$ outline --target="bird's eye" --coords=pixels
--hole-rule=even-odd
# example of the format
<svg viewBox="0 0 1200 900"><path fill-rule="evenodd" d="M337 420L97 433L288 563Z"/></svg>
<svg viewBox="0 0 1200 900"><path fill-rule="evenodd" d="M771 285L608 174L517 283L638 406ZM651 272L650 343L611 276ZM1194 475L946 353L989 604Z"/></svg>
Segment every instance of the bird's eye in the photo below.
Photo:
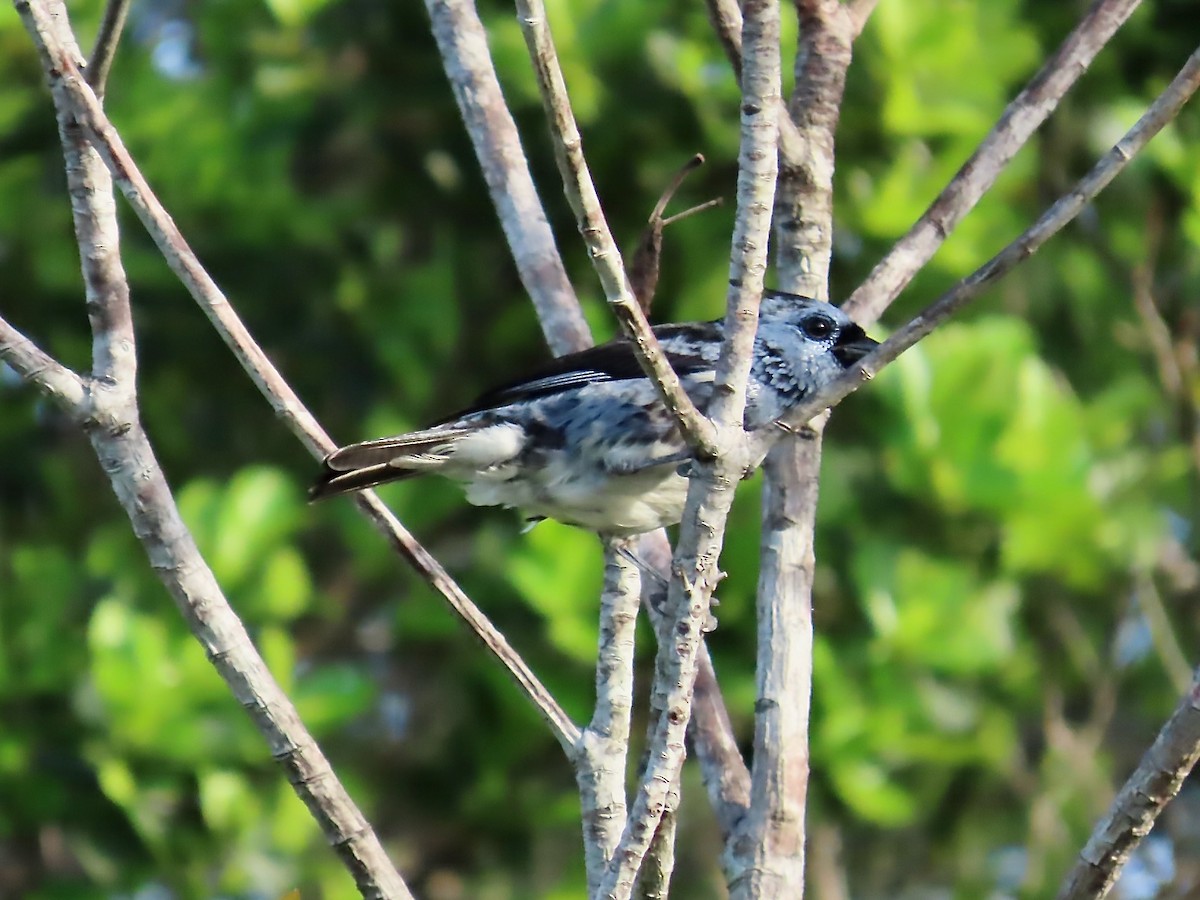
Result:
<svg viewBox="0 0 1200 900"><path fill-rule="evenodd" d="M814 315L806 318L801 324L801 329L806 336L814 340L822 340L830 336L837 329L834 321L825 315Z"/></svg>

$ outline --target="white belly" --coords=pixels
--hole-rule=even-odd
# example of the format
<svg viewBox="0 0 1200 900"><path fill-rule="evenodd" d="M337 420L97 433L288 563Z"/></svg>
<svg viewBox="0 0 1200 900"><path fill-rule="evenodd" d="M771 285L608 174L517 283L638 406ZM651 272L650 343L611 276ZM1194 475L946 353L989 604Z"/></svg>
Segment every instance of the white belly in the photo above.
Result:
<svg viewBox="0 0 1200 900"><path fill-rule="evenodd" d="M606 534L625 536L643 533L680 521L686 497L687 479L677 474L675 464L629 475L596 474L582 480L564 468L552 464L537 472L538 477L504 480L478 476L466 484L467 500L474 505L515 507L532 516L545 517Z"/></svg>

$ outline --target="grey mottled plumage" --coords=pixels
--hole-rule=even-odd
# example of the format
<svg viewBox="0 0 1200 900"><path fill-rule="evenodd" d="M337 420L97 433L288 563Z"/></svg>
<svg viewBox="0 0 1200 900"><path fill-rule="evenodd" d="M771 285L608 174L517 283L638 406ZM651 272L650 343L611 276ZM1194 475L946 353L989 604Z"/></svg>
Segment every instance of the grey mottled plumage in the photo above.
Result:
<svg viewBox="0 0 1200 900"><path fill-rule="evenodd" d="M650 381L643 375L629 341L619 340L556 359L531 377L485 394L474 406L421 431L350 445L327 456L322 477L310 492L314 499L432 472L464 482L469 503L518 507L534 518L547 517L607 534L630 536L680 521L685 498L686 446ZM779 418L811 392L834 379L877 344L843 313L831 305L784 293L768 292L762 304L748 388L744 427L753 430ZM653 330L690 397L703 413L710 402L724 330L722 321L657 326Z"/></svg>

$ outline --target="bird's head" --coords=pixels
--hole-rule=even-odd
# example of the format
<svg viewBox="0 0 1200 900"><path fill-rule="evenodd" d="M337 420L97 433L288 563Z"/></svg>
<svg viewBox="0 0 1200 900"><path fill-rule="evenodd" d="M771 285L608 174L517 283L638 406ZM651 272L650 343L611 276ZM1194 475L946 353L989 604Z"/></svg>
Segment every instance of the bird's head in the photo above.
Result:
<svg viewBox="0 0 1200 900"><path fill-rule="evenodd" d="M783 292L766 291L760 310L760 334L786 358L798 375L804 372L820 383L809 387L816 387L832 379L861 359L877 346L878 342L867 336L861 327L842 311L831 304Z"/></svg>

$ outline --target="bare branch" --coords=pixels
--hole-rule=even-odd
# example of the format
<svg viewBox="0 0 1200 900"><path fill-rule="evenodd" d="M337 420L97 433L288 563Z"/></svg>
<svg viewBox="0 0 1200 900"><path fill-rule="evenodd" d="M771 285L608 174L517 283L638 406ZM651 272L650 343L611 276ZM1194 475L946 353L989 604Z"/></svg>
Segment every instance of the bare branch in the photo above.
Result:
<svg viewBox="0 0 1200 900"><path fill-rule="evenodd" d="M41 391L67 412L80 419L86 415L87 387L79 375L44 352L29 339L6 321L0 318L0 359L9 366L26 381Z"/></svg>
<svg viewBox="0 0 1200 900"><path fill-rule="evenodd" d="M707 210L713 208L723 205L724 201L722 197L717 197L694 206L672 215L662 220L662 224L664 228L691 216Z"/></svg>
<svg viewBox="0 0 1200 900"><path fill-rule="evenodd" d="M687 442L701 457L712 458L717 450L712 424L695 408L664 355L638 303L624 269L620 253L609 228L583 154L582 143L548 26L543 0L516 0L517 12L534 67L552 135L556 159L567 197L608 301L627 337L632 341L642 368L653 382Z"/></svg>
<svg viewBox="0 0 1200 900"><path fill-rule="evenodd" d="M741 79L741 137L738 162L737 213L732 241L724 346L716 370L716 388L708 413L718 429L729 426L740 433L746 400L745 396L767 264L772 208L778 171L777 152L781 101L780 24L777 0L745 0L742 42L750 56L744 61Z"/></svg>
<svg viewBox="0 0 1200 900"><path fill-rule="evenodd" d="M1107 814L1097 825L1074 867L1057 895L1057 900L1097 900L1106 896L1116 881L1121 869L1137 845L1150 831L1159 813L1175 795L1200 756L1200 671L1193 678L1192 686L1163 727L1152 745L1113 801Z"/></svg>
<svg viewBox="0 0 1200 900"><path fill-rule="evenodd" d="M365 898L412 898L411 894L390 861L373 830L337 778L322 751L304 727L292 702L274 679L202 557L179 513L145 433L135 418L123 420L115 409L107 427L91 427L88 431L98 457L157 574L169 590L186 622L216 669L267 740L273 758L281 765L294 789L315 818Z"/></svg>
<svg viewBox="0 0 1200 900"><path fill-rule="evenodd" d="M125 195L177 276L212 321L213 325L279 417L318 459L336 447L254 340L150 188L69 56L43 27L35 35L50 57L51 89L69 103ZM568 754L578 740L578 729L503 636L432 557L371 492L363 492L356 501L380 531L442 596L506 667L537 707ZM17 0L19 10L38 9L35 18L41 19L40 7L25 0Z"/></svg>
<svg viewBox="0 0 1200 900"><path fill-rule="evenodd" d="M749 808L726 840L725 868L733 900L766 896L802 896L805 882L805 812L808 772L808 724L811 689L813 548L823 419L804 441L781 441L768 453L764 467L763 516L758 590L755 743ZM796 0L800 28L796 64L796 88L788 107L808 154L782 164L775 202L775 230L778 277L784 289L819 299L827 299L833 230L833 183L835 136L855 29L849 10L836 0Z"/></svg>
<svg viewBox="0 0 1200 900"><path fill-rule="evenodd" d="M505 102L487 46L486 34L473 3L466 0L425 0L432 27L448 77L523 284L532 299L550 349L556 356L592 345L589 328L567 276L528 167L517 128Z"/></svg>
<svg viewBox="0 0 1200 900"><path fill-rule="evenodd" d="M647 765L620 844L602 882L601 897L629 898L634 880L661 819L684 758L684 737L689 719L703 629L708 625L711 596L721 577L716 564L735 487L749 460L742 424L746 384L766 256L776 158L779 81L779 8L770 0L746 0L743 38L748 55L743 73L742 142L739 158L738 216L731 267L729 307L726 317L727 338L719 365L712 414L722 446L713 462L700 461L691 477L666 607L668 640L661 640L656 658L652 705L663 711L654 726Z"/></svg>
<svg viewBox="0 0 1200 900"><path fill-rule="evenodd" d="M622 541L611 541L606 545L604 586L601 594L599 644L596 671L596 705L591 723L582 732L575 757L576 777L580 792L589 898L595 896L606 865L611 858L626 822L627 807L625 782L633 696L634 641L637 611L641 594L640 571L627 554L627 545Z"/></svg>
<svg viewBox="0 0 1200 900"><path fill-rule="evenodd" d="M727 56L734 72L740 83L742 75L742 38L743 22L742 9L737 0L705 0L710 20ZM800 164L809 152L802 137L789 117L782 110L778 115L778 138L780 162L785 167Z"/></svg>
<svg viewBox="0 0 1200 900"><path fill-rule="evenodd" d="M122 393L124 402L130 402L135 389L136 359L129 289L120 254L119 228L111 176L100 157L89 144L70 107L55 94L56 118L63 152L74 227L86 293L86 305L93 335L93 376L98 390ZM43 0L45 22L72 61L78 63L82 56L69 22L65 5L59 0Z"/></svg>
<svg viewBox="0 0 1200 900"><path fill-rule="evenodd" d="M654 837L649 848L637 883L635 897L639 900L668 900L670 883L675 863L675 846L677 834L677 813L679 797L678 785L675 785L669 796Z"/></svg>
<svg viewBox="0 0 1200 900"><path fill-rule="evenodd" d="M706 0L706 6L712 26L725 52L735 76L740 82L742 67L742 10L737 0Z"/></svg>
<svg viewBox="0 0 1200 900"><path fill-rule="evenodd" d="M681 772L679 772L666 791L661 812L654 827L654 832L633 889L633 896L638 900L668 897L675 858L675 843L677 836L677 813L681 796ZM649 766L658 724L665 712L660 703L665 694L657 682L652 687L647 718L646 747L638 768L639 778L643 778ZM667 627L667 632L659 636L660 643L670 642L669 623L664 619L662 624Z"/></svg>
<svg viewBox="0 0 1200 900"><path fill-rule="evenodd" d="M535 198L527 167L510 164L513 157L521 157L519 140L503 102L482 34L482 27L472 5L458 0L426 0L435 32L453 88L481 160L486 167L495 167L500 156L507 167L485 171L489 186L496 180L515 196L503 202L501 217L507 231L527 226L529 198ZM721 795L748 799L748 775L740 755L706 651L701 658L701 690L696 712L697 747L702 766ZM516 257L524 283L530 291L551 348L556 353L582 348L591 342L585 332L581 338L572 326L562 324L564 318L571 322L576 314L573 300L566 311L562 292L552 288L560 282L557 275L547 279L552 287L539 298L533 287L541 270L537 262L544 254L530 254L530 258ZM639 558L661 557L660 571L669 572L670 549L663 532L639 541ZM553 247L552 238L544 241L537 237L540 227L519 242L510 237L510 245ZM521 210L512 222L506 211L511 207ZM731 822L738 813L732 812L722 818ZM720 807L728 810L734 801L727 801ZM661 612L652 608L652 614L661 619ZM561 270L561 263L554 261L555 270ZM534 210L537 217L544 220L542 212Z"/></svg>
<svg viewBox="0 0 1200 900"><path fill-rule="evenodd" d="M878 0L847 0L846 7L849 14L853 29L853 35L856 39L861 34L877 4Z"/></svg>
<svg viewBox="0 0 1200 900"><path fill-rule="evenodd" d="M78 51L63 5L55 0L34 5L18 2L16 7L39 49L53 88L94 337L95 375L71 410L88 434L100 462L156 572L170 592L195 637L267 741L274 756L366 897L412 898L405 884L390 862L377 837L339 781L287 697L272 676L222 592L182 520L165 479L139 421L134 380L136 360L128 287L120 259L112 181L95 152L89 147L60 86L55 60L74 70ZM48 357L33 353L32 345L13 344L30 377L40 378L31 361L62 378L64 373L47 365ZM59 392L59 400L76 399Z"/></svg>
<svg viewBox="0 0 1200 900"><path fill-rule="evenodd" d="M750 806L750 774L737 743L707 647L701 646L692 704L692 716L689 728L693 753L696 758L723 836L730 835Z"/></svg>
<svg viewBox="0 0 1200 900"><path fill-rule="evenodd" d="M355 501L360 510L393 547L432 588L437 591L482 643L508 671L514 682L526 694L550 727L552 734L571 758L580 737L580 730L504 636L421 543L409 532L373 491L362 491L355 495Z"/></svg>
<svg viewBox="0 0 1200 900"><path fill-rule="evenodd" d="M96 39L91 58L87 63L86 72L89 83L99 98L104 98L106 91L107 80L132 0L108 0Z"/></svg>
<svg viewBox="0 0 1200 900"><path fill-rule="evenodd" d="M1140 4L1140 0L1097 0L1055 53L1007 108L991 131L923 215L893 247L843 305L847 312L864 326L874 323L995 181L1001 171L1058 104L1110 38Z"/></svg>
<svg viewBox="0 0 1200 900"><path fill-rule="evenodd" d="M701 644L697 666L697 673L692 703L692 715L688 731L707 791L723 835L729 836L748 808L750 799L750 774L742 757L707 648ZM649 612L660 643L670 642L671 623L667 618L666 596L671 568L671 550L664 531L641 536L637 545L637 557L661 575L661 580L643 580L643 602Z"/></svg>
<svg viewBox="0 0 1200 900"><path fill-rule="evenodd" d="M1172 120L1200 85L1200 49L1189 58L1179 73L1122 139L1065 195L1045 212L1036 222L989 261L959 283L899 330L844 375L794 408L780 425L788 430L797 429L820 411L833 406L981 293L984 289L1030 256L1044 243L1078 215L1081 210L1120 173L1153 136Z"/></svg>
<svg viewBox="0 0 1200 900"><path fill-rule="evenodd" d="M1118 145L1067 195L1012 244L896 334L837 385L808 401L787 420L793 426L802 425L809 417L835 402L979 293L985 285L996 279L1029 255L1048 238L1073 218L1124 166L1161 127L1175 115L1200 83L1200 54L1198 50L1169 87ZM1196 758L1197 722L1191 721L1192 738L1179 740L1174 766L1143 764L1146 771L1138 782L1131 781L1123 793L1124 807L1115 806L1113 815L1089 845L1072 881L1060 897L1101 897L1115 878L1115 871L1133 844L1149 829L1149 822L1174 791ZM1165 786L1159 796L1148 802L1146 796L1148 784ZM1186 713L1193 721L1196 695L1194 691ZM1101 889L1072 891L1074 883ZM1147 759L1155 756L1153 749Z"/></svg>
<svg viewBox="0 0 1200 900"><path fill-rule="evenodd" d="M809 720L812 674L812 590L815 564L814 535L824 418L818 416L811 439L785 442L768 454L765 469L761 555L757 607L757 680L751 805L729 844L727 871L731 899L779 896L802 897L805 874L805 811L809 765Z"/></svg>
<svg viewBox="0 0 1200 900"><path fill-rule="evenodd" d="M694 207L664 220L663 212L688 175L705 162L703 155L696 153L677 172L660 197L653 209L637 246L630 269L630 282L639 305L645 315L649 316L659 277L664 228L671 223L701 210L720 203L720 198L698 207Z"/></svg>
<svg viewBox="0 0 1200 900"><path fill-rule="evenodd" d="M1165 321L1154 297L1152 267L1147 259L1134 269L1132 282L1134 306L1140 318L1159 373L1159 379L1167 396L1175 401L1180 411L1180 432L1191 451L1194 466L1200 473L1200 403L1194 397L1188 386L1191 382L1185 361L1187 354L1180 352L1169 324ZM1153 246L1151 256L1157 255L1157 245L1161 238L1161 226L1156 222L1150 222L1148 228ZM1111 253L1105 253L1106 258L1111 258Z"/></svg>
<svg viewBox="0 0 1200 900"><path fill-rule="evenodd" d="M1182 694L1188 689L1191 681L1189 665L1167 611L1151 573L1147 571L1139 571L1134 575L1138 608L1144 617L1159 659L1173 687Z"/></svg>
<svg viewBox="0 0 1200 900"><path fill-rule="evenodd" d="M828 278L833 236L833 184L835 136L853 39L853 25L847 9L837 0L800 0L796 3L800 24L799 43L795 67L796 87L788 106L790 117L808 152L801 159L787 160L781 168L774 212L777 263L782 286L805 296L823 300L828 298Z"/></svg>

